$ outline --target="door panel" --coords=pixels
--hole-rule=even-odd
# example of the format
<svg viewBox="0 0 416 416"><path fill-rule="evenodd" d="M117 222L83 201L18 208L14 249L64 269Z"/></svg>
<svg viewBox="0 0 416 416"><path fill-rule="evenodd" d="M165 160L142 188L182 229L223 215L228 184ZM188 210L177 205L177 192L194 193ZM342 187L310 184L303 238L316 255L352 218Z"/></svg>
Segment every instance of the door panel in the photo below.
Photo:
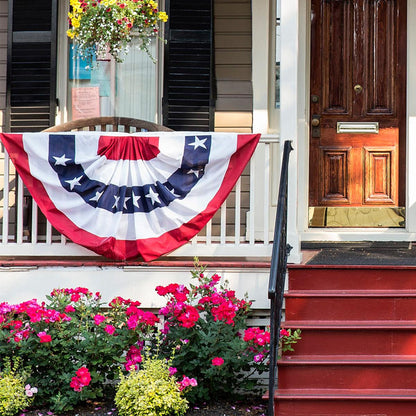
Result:
<svg viewBox="0 0 416 416"><path fill-rule="evenodd" d="M322 89L322 114L333 115L351 115L351 95L349 87L351 84L351 69L347 64L350 60L349 58L352 53L352 32L351 28L352 18L352 4L347 2L334 1L326 4L322 11L322 16L323 22L321 27L317 29L322 42L322 48L318 45L321 55L319 61L314 59L316 83L316 90Z"/></svg>
<svg viewBox="0 0 416 416"><path fill-rule="evenodd" d="M404 205L405 173L405 125L406 11L406 0L312 0L311 53L311 112L310 165L310 207L397 207ZM350 124L352 129L342 132L337 132L338 123Z"/></svg>
<svg viewBox="0 0 416 416"><path fill-rule="evenodd" d="M364 147L365 157L364 183L365 187L364 196L364 200L366 204L377 204L394 205L397 198L395 192L397 188L394 183L397 176L396 167L397 165L396 150L395 146L388 148L374 147Z"/></svg>
<svg viewBox="0 0 416 416"><path fill-rule="evenodd" d="M396 100L398 99L395 89L396 73L396 57L398 34L394 22L395 10L396 2L390 1L378 1L369 4L366 22L369 30L364 39L364 59L365 65L363 69L365 76L364 85L367 85L367 94L364 94L365 101L365 115L369 116L380 115L397 116L396 112L397 106Z"/></svg>

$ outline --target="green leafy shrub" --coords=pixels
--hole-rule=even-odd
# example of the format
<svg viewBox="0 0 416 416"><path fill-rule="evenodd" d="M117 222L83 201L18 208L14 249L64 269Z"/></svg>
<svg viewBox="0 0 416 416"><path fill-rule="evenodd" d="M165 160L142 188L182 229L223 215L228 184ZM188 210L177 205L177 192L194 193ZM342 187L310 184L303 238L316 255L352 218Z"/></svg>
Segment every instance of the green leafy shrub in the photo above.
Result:
<svg viewBox="0 0 416 416"><path fill-rule="evenodd" d="M121 380L115 396L115 402L120 416L180 416L185 414L188 408L188 401L182 396L180 385L171 373L168 363L163 358L144 356L140 371L132 370L127 376L121 375Z"/></svg>
<svg viewBox="0 0 416 416"><path fill-rule="evenodd" d="M18 372L18 368L21 360L17 359L12 364L10 360L6 359L4 367L0 374L0 415L5 416L13 416L30 405L33 399L33 394L37 392L37 389L25 384L27 375L25 371Z"/></svg>

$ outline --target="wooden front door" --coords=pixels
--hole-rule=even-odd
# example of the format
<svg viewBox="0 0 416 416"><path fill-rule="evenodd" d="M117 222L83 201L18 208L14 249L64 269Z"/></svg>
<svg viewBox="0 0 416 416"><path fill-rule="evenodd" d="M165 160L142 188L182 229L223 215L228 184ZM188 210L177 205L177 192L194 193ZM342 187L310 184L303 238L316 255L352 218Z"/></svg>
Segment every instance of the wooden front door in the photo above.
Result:
<svg viewBox="0 0 416 416"><path fill-rule="evenodd" d="M311 86L310 109L310 182L309 207L351 207L360 208L404 207L405 173L406 54L406 0L312 0L311 14Z"/></svg>

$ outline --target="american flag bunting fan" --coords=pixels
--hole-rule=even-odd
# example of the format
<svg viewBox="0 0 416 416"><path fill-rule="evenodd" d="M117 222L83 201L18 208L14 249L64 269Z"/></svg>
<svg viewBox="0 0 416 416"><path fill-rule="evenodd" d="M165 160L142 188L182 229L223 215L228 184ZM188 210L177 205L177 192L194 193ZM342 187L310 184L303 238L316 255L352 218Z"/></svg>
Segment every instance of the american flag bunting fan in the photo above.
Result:
<svg viewBox="0 0 416 416"><path fill-rule="evenodd" d="M0 138L24 183L46 217L54 227L72 241L109 258L120 260L141 256L145 261L150 261L174 250L187 242L203 228L225 200L251 157L260 138L257 134L169 132L125 134L90 132L48 133L0 134Z"/></svg>

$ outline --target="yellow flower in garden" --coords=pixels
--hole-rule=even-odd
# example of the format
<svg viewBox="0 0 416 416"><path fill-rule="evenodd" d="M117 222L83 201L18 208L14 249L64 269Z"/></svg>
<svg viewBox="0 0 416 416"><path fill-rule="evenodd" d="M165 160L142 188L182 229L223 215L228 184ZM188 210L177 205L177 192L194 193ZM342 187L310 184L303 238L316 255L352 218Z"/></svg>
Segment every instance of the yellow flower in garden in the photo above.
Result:
<svg viewBox="0 0 416 416"><path fill-rule="evenodd" d="M70 29L68 29L67 32L66 31L68 37L72 39L75 37L75 33Z"/></svg>

